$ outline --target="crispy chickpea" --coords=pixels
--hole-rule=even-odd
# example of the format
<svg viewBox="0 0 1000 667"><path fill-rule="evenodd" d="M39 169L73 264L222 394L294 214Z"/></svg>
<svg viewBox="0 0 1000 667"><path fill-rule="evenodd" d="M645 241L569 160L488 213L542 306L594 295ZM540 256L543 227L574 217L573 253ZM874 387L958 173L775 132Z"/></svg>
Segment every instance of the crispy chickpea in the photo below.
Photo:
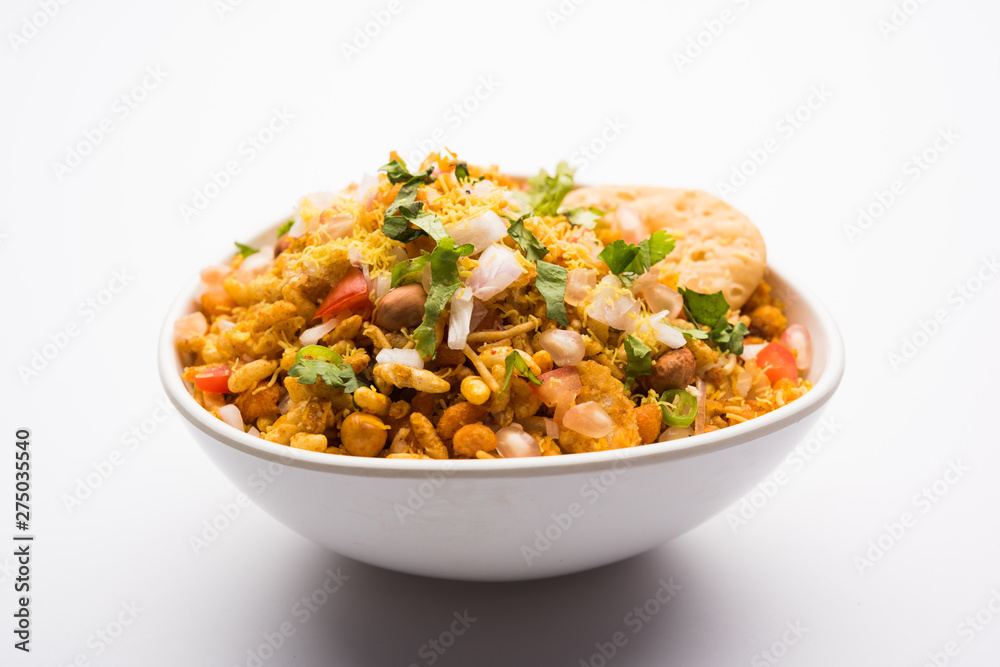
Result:
<svg viewBox="0 0 1000 667"><path fill-rule="evenodd" d="M469 376L462 380L460 387L460 392L466 400L475 405L481 405L490 399L491 392L486 383L478 376Z"/></svg>
<svg viewBox="0 0 1000 667"><path fill-rule="evenodd" d="M382 450L387 439L387 427L377 416L360 412L354 412L343 421L340 432L341 444L352 455L357 456L374 457Z"/></svg>
<svg viewBox="0 0 1000 667"><path fill-rule="evenodd" d="M541 372L544 373L551 371L553 368L553 361L550 353L544 350L540 350L532 356L533 361L537 364Z"/></svg>
<svg viewBox="0 0 1000 667"><path fill-rule="evenodd" d="M325 435L300 432L295 434L291 437L290 444L291 447L310 451L323 452L328 448L327 439Z"/></svg>
<svg viewBox="0 0 1000 667"><path fill-rule="evenodd" d="M492 451L496 449L498 443L495 433L488 427L479 422L463 426L455 433L453 443L454 451L458 454L470 457L476 457L478 451Z"/></svg>

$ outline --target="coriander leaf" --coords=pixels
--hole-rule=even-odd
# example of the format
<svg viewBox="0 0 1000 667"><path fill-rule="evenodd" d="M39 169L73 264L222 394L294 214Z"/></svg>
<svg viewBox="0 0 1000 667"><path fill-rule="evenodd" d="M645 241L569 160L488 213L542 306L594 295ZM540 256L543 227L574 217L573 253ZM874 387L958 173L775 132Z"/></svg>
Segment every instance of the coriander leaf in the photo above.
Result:
<svg viewBox="0 0 1000 667"><path fill-rule="evenodd" d="M650 238L642 241L638 245L640 249L639 257L636 259L641 261L641 269L635 272L640 274L649 270L652 266L661 261L673 250L674 244L674 240L664 230L658 230L652 234Z"/></svg>
<svg viewBox="0 0 1000 667"><path fill-rule="evenodd" d="M402 262L393 267L391 278L391 287L394 288L404 283L416 282L420 282L425 267L430 260L430 254L425 252L421 256Z"/></svg>
<svg viewBox="0 0 1000 667"><path fill-rule="evenodd" d="M437 345L435 326L439 317L454 293L461 285L457 263L459 258L474 252L474 245L465 244L456 248L454 239L445 236L428 256L431 267L431 286L425 302L423 320L414 332L413 338L416 343L416 348L424 359L433 358Z"/></svg>
<svg viewBox="0 0 1000 667"><path fill-rule="evenodd" d="M392 167L399 162L395 160L382 168L389 168L390 179L408 177L403 183L394 200L385 211L382 232L388 237L407 243L424 234L426 229L411 229L409 224L420 218L422 224L433 230L435 234L445 234L438 218L429 213L421 213L424 204L416 201L419 187L431 181L432 168L415 175L410 175L404 171L400 173L398 167ZM436 220L440 229L432 224Z"/></svg>
<svg viewBox="0 0 1000 667"><path fill-rule="evenodd" d="M639 339L631 335L628 335L624 345L627 358L627 367L625 383L625 391L630 393L633 380L637 377L652 374L653 367L652 364L651 349Z"/></svg>
<svg viewBox="0 0 1000 667"><path fill-rule="evenodd" d="M260 251L251 247L247 245L237 242L235 242L235 246L238 248L239 254L246 258Z"/></svg>
<svg viewBox="0 0 1000 667"><path fill-rule="evenodd" d="M421 212L409 221L428 234L433 239L438 242L448 236L447 232L438 216L432 213L426 212Z"/></svg>
<svg viewBox="0 0 1000 667"><path fill-rule="evenodd" d="M290 219L281 225L277 231L277 235L279 239L286 234L290 230L294 223L294 219Z"/></svg>
<svg viewBox="0 0 1000 667"><path fill-rule="evenodd" d="M554 176L550 177L543 168L537 176L527 179L528 189L528 201L535 214L539 216L551 216L556 215L560 204L573 187L573 176L576 170L569 167L568 163L562 161L557 165Z"/></svg>
<svg viewBox="0 0 1000 667"><path fill-rule="evenodd" d="M412 177L407 170L405 163L401 159L397 158L378 169L378 171L382 171L386 173L390 182L394 184L409 181Z"/></svg>
<svg viewBox="0 0 1000 667"><path fill-rule="evenodd" d="M739 322L735 325L727 322L724 317L719 319L711 333L712 340L719 344L720 349L729 351L737 355L743 354L743 337L749 333L749 331L743 322Z"/></svg>
<svg viewBox="0 0 1000 667"><path fill-rule="evenodd" d="M564 326L568 327L568 319L564 301L568 275L567 269L558 265L539 260L536 264L537 274L535 281L536 288L546 301L546 316Z"/></svg>
<svg viewBox="0 0 1000 667"><path fill-rule="evenodd" d="M706 340L709 338L709 332L697 328L687 329L677 328L683 334L689 339Z"/></svg>
<svg viewBox="0 0 1000 667"><path fill-rule="evenodd" d="M683 297L685 311L693 322L714 327L720 318L724 317L729 308L729 306L721 290L711 294L703 294L681 287L679 291Z"/></svg>
<svg viewBox="0 0 1000 667"><path fill-rule="evenodd" d="M604 248L598 256L609 268L611 272L619 276L628 269L638 255L640 251L639 247L628 243L621 239L618 239Z"/></svg>
<svg viewBox="0 0 1000 667"><path fill-rule="evenodd" d="M382 231L388 237L403 243L408 243L423 235L423 231L409 226L409 220L400 216L395 217L386 218L383 224Z"/></svg>
<svg viewBox="0 0 1000 667"><path fill-rule="evenodd" d="M515 240L527 259L530 261L535 261L540 260L548 254L548 248L538 240L536 236L528 229L524 225L522 217L508 227L508 234Z"/></svg>
<svg viewBox="0 0 1000 667"><path fill-rule="evenodd" d="M500 391L503 392L508 386L515 369L519 371L524 377L534 384L540 386L542 383L534 374L530 369L519 351L514 350L505 357L505 379Z"/></svg>
<svg viewBox="0 0 1000 667"><path fill-rule="evenodd" d="M605 212L595 207L573 207L561 209L559 213L565 216L571 224L593 230L596 226L596 222L604 216Z"/></svg>
<svg viewBox="0 0 1000 667"><path fill-rule="evenodd" d="M362 386L357 379L352 366L344 363L343 359L339 354L328 348L316 344L300 349L296 356L295 363L288 371L288 375L298 378L298 383L312 385L319 380L330 387L342 387L345 393L352 393Z"/></svg>
<svg viewBox="0 0 1000 667"><path fill-rule="evenodd" d="M470 177L467 165L468 164L464 162L460 162L455 166L454 175L460 184L463 180L467 181L470 180Z"/></svg>

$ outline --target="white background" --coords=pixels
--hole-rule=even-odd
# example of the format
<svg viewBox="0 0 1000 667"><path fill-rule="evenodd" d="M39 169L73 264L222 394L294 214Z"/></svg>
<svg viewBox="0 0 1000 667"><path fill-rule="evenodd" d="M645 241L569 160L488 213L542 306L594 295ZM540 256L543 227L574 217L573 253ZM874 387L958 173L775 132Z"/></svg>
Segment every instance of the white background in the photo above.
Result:
<svg viewBox="0 0 1000 667"><path fill-rule="evenodd" d="M601 665L594 645L625 629L629 641L610 662L615 665L773 665L760 652L774 647L782 665L925 665L992 665L1000 654L1000 618L986 607L1000 586L997 311L1000 284L988 262L1000 248L996 209L1000 56L996 2L907 2L897 30L886 31L893 1L568 2L556 22L559 4L402 1L390 22L349 58L343 49L386 3L246 2L222 14L212 2L71 2L44 22L37 1L16 0L3 9L0 240L4 311L0 498L11 499L14 428L31 428L34 472L33 651L29 656L11 649L12 560L3 546L0 579L4 665L247 665L265 635L290 619L296 632L264 665L428 665L419 648L465 609L477 620L436 665ZM761 226L773 262L824 297L847 340L848 375L828 410L834 433L807 462L783 465L788 481L739 524L738 505L670 544L624 563L556 580L486 585L426 580L375 569L323 551L251 506L197 554L189 543L236 493L187 437L176 416L162 419L154 344L167 304L193 273L288 212L300 194L338 188L385 163L390 149L409 156L438 129L438 139L470 162L497 163L510 172L531 172L595 146L578 179L696 187L719 193L736 168L753 173L727 197ZM304 624L290 610L337 566L350 579ZM669 577L684 588L636 634L623 620ZM241 171L188 221L181 211L233 159ZM240 145L266 126L277 108L294 117L251 161ZM866 229L846 230L895 179L900 193ZM101 645L97 631L117 632L123 603L142 609L111 645ZM954 465L968 470L938 485L933 504L918 498ZM775 150L759 168L745 161L773 137ZM60 341L37 374L26 373L34 354ZM705 46L685 65L674 57L699 38ZM85 144L104 118L112 127L95 148ZM93 489L80 486L96 469L112 472ZM58 166L75 150L89 153L67 171ZM913 158L927 151L934 164L914 170ZM3 527L12 524L10 500L2 501ZM785 631L788 623L806 628L799 639ZM907 512L911 526L887 532ZM979 631L965 623L983 609ZM119 97L134 95L127 117Z"/></svg>

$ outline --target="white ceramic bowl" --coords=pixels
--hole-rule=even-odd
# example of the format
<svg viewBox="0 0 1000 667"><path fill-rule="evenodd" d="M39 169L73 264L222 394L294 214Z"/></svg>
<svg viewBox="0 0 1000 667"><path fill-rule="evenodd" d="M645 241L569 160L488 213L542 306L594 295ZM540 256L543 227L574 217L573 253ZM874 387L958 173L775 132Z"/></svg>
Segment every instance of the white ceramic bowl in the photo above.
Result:
<svg viewBox="0 0 1000 667"><path fill-rule="evenodd" d="M403 572L445 578L488 581L531 579L566 574L607 564L639 554L686 532L733 503L769 473L810 430L840 382L844 366L843 344L834 320L816 298L771 269L768 280L787 305L788 320L808 326L815 350L809 378L815 385L804 397L767 415L722 430L685 439L607 452L526 459L437 461L354 458L304 451L273 444L243 433L215 418L196 403L180 377L181 365L172 340L172 322L193 310L198 280L192 280L169 309L159 343L159 366L162 384L196 441L237 487L271 515L300 534L336 552L364 562ZM265 242L274 238L273 228L259 238Z"/></svg>

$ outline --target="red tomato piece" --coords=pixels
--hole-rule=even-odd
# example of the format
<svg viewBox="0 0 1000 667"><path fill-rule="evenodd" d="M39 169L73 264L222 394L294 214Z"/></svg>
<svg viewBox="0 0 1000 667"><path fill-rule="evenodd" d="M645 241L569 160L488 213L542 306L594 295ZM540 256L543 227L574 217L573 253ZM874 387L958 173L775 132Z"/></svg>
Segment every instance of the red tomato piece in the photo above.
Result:
<svg viewBox="0 0 1000 667"><path fill-rule="evenodd" d="M197 388L203 391L213 393L228 393L228 380L231 374L231 368L225 365L221 365L208 369L204 370L195 375L193 382Z"/></svg>
<svg viewBox="0 0 1000 667"><path fill-rule="evenodd" d="M794 355L780 343L774 342L769 344L759 351L755 357L756 364L763 369L767 377L773 384L784 378L794 381L798 380L798 372Z"/></svg>
<svg viewBox="0 0 1000 667"><path fill-rule="evenodd" d="M329 316L334 316L345 310L360 311L367 308L371 308L371 302L368 296L368 287L361 269L352 268L344 276L331 290L320 306L316 313L314 318L323 318Z"/></svg>

